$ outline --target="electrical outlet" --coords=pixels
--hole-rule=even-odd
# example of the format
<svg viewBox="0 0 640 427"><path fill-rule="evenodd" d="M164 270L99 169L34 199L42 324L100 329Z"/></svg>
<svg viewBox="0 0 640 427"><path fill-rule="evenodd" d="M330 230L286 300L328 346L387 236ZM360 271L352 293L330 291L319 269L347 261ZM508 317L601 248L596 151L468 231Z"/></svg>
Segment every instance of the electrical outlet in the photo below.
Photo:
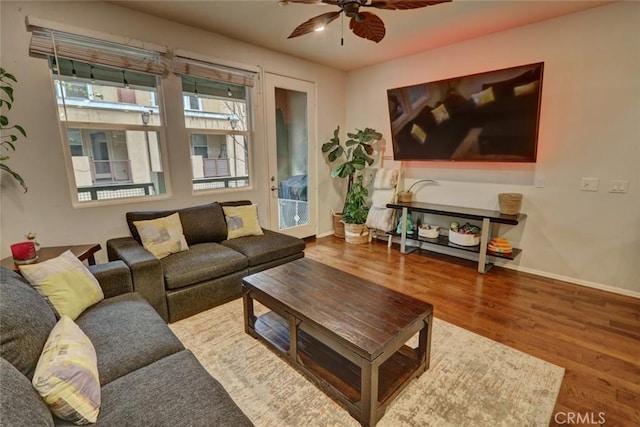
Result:
<svg viewBox="0 0 640 427"><path fill-rule="evenodd" d="M543 175L536 175L535 178L535 187L538 188L544 188L545 186L545 176Z"/></svg>
<svg viewBox="0 0 640 427"><path fill-rule="evenodd" d="M610 186L610 188L609 192L611 193L615 193L622 194L627 193L628 187L628 181L626 180L612 180Z"/></svg>
<svg viewBox="0 0 640 427"><path fill-rule="evenodd" d="M583 191L594 191L594 192L598 191L599 183L599 178L582 177L581 185L580 190Z"/></svg>

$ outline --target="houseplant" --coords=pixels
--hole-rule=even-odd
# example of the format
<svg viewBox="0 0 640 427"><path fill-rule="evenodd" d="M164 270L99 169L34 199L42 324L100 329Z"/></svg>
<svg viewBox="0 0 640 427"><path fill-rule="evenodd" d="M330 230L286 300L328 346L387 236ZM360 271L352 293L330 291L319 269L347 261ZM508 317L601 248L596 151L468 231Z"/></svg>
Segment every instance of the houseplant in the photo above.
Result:
<svg viewBox="0 0 640 427"><path fill-rule="evenodd" d="M368 215L369 207L366 203L366 197L368 194L368 190L363 184L363 175L358 175L352 185L346 196L346 200L342 214L342 221L345 225L345 241L348 243L366 243L369 239L369 230L365 224Z"/></svg>
<svg viewBox="0 0 640 427"><path fill-rule="evenodd" d="M331 177L336 178L347 178L347 189L342 211L338 213L334 212L334 224L336 236L344 237L344 235L336 225L341 223L335 217L340 218L345 211L349 202L349 196L353 186L355 175L374 163L374 159L372 156L377 149L376 143L382 139L382 134L373 129L367 127L363 130L356 129L356 133L347 133L347 139L343 144L339 138L340 127L338 126L334 131L333 136L330 140L322 145L322 152L326 154L328 163L336 165L331 170ZM348 222L353 224L356 219L363 225L366 221L366 211L363 219L358 215L352 216ZM361 195L359 190L357 195Z"/></svg>
<svg viewBox="0 0 640 427"><path fill-rule="evenodd" d="M5 153L16 150L15 143L21 135L26 138L26 133L22 126L15 124L11 124L9 118L4 114L11 109L14 101L13 92L11 81L17 82L15 76L7 72L4 68L0 68L0 108L2 108L2 114L0 114L0 144L1 148L0 155L0 170L7 172L22 186L25 192L27 191L27 186L23 178L6 163L10 156Z"/></svg>

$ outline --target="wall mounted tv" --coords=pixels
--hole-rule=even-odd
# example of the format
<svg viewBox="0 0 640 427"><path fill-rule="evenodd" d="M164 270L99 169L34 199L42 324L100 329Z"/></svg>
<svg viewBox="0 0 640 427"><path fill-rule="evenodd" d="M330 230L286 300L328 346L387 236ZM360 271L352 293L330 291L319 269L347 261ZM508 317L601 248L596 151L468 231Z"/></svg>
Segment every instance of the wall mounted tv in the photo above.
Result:
<svg viewBox="0 0 640 427"><path fill-rule="evenodd" d="M395 160L460 161L513 162L535 162L536 158L543 71L544 62L532 64L387 90L394 157Z"/></svg>

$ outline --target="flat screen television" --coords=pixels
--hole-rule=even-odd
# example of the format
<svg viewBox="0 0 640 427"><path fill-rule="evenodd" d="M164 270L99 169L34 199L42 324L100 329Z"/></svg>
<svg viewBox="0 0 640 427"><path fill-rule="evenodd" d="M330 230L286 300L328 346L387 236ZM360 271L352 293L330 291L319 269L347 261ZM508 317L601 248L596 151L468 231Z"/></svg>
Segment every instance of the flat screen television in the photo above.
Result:
<svg viewBox="0 0 640 427"><path fill-rule="evenodd" d="M513 162L536 162L543 70L544 63L531 64L387 90L394 159L399 160Z"/></svg>

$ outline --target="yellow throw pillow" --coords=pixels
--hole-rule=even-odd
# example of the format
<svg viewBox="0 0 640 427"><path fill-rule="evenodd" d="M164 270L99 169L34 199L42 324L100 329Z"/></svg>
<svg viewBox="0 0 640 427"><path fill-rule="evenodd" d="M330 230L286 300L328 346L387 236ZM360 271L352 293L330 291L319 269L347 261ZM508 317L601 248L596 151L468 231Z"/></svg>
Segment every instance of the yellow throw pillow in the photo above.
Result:
<svg viewBox="0 0 640 427"><path fill-rule="evenodd" d="M432 113L434 118L438 124L442 123L450 118L449 114L444 104L442 104L436 108L431 110Z"/></svg>
<svg viewBox="0 0 640 427"><path fill-rule="evenodd" d="M104 294L97 280L75 255L69 250L57 257L40 263L19 266L21 273L39 293L48 300L60 316L66 315L75 320L86 308L104 299Z"/></svg>
<svg viewBox="0 0 640 427"><path fill-rule="evenodd" d="M177 253L189 249L184 235L180 219L178 212L168 216L152 220L136 221L133 222L140 236L143 246L146 249L159 259L163 258L173 253Z"/></svg>
<svg viewBox="0 0 640 427"><path fill-rule="evenodd" d="M32 381L34 387L42 397L53 414L62 419L78 425L83 425L96 422L99 413L101 402L101 391L100 387L96 353L93 345L89 339L77 325L67 316L63 316L51 331L38 361Z"/></svg>
<svg viewBox="0 0 640 427"><path fill-rule="evenodd" d="M224 206L223 208L227 224L228 235L227 238L232 239L245 236L258 235L262 235L264 234L258 220L257 209L257 205L253 204L254 205L236 206Z"/></svg>
<svg viewBox="0 0 640 427"><path fill-rule="evenodd" d="M493 88L490 87L482 91L471 95L472 99L474 100L475 104L479 106L487 104L496 100L493 92Z"/></svg>

